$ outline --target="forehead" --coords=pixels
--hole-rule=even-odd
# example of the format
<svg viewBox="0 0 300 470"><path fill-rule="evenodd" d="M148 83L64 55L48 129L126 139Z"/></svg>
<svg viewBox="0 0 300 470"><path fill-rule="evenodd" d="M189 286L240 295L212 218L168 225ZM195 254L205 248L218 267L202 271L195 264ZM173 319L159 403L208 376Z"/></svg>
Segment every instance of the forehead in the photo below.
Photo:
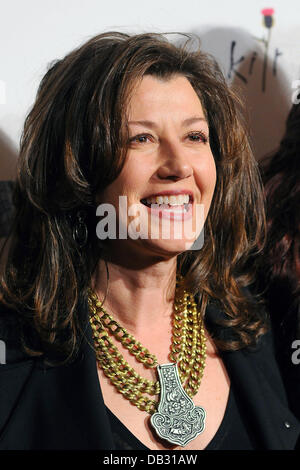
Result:
<svg viewBox="0 0 300 470"><path fill-rule="evenodd" d="M146 75L133 87L128 107L128 113L130 118L138 119L144 113L153 115L167 112L185 116L189 114L200 113L204 118L204 112L199 98L197 94L187 78L178 74L167 79L162 79L154 76Z"/></svg>

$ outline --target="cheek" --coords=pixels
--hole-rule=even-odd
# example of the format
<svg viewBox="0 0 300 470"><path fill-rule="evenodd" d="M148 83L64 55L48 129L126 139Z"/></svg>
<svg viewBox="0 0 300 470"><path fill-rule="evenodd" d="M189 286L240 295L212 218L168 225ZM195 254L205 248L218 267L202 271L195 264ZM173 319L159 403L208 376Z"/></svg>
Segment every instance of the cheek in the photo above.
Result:
<svg viewBox="0 0 300 470"><path fill-rule="evenodd" d="M149 175L146 170L146 165L138 161L129 160L125 165L117 179L112 183L108 189L107 193L111 200L117 200L120 195L127 196L129 204L137 201L141 196L140 195L145 189L146 182L149 180Z"/></svg>
<svg viewBox="0 0 300 470"><path fill-rule="evenodd" d="M139 159L128 156L121 172L116 179L99 194L98 194L96 201L98 206L101 203L111 203L116 207L118 207L119 196L128 196L128 202L136 202L137 196L144 191L147 178L149 179L149 174L147 171L147 166Z"/></svg>
<svg viewBox="0 0 300 470"><path fill-rule="evenodd" d="M120 175L120 186L127 192L131 193L132 191L139 193L143 192L152 175L155 170L153 167L153 162L149 161L149 159L142 158L142 155L129 155Z"/></svg>
<svg viewBox="0 0 300 470"><path fill-rule="evenodd" d="M144 180L145 182L143 173L145 169L145 166L141 167L138 165L129 165L123 169L120 179L118 183L118 188L119 192L130 197L134 193L139 193L141 188L145 187Z"/></svg>
<svg viewBox="0 0 300 470"><path fill-rule="evenodd" d="M202 196L205 200L210 200L213 195L216 183L216 168L214 159L212 156L200 162L195 171L195 180L197 185L201 192Z"/></svg>
<svg viewBox="0 0 300 470"><path fill-rule="evenodd" d="M118 176L118 178L105 188L105 190L100 193L97 198L97 204L107 203L111 204L116 207L118 207L118 196L122 194L123 194L122 181Z"/></svg>

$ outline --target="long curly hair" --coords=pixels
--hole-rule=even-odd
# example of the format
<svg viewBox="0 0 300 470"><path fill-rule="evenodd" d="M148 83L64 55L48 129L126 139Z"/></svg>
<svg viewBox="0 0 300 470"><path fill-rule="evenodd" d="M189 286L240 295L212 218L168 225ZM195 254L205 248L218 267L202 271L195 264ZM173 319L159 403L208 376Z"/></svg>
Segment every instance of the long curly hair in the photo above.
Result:
<svg viewBox="0 0 300 470"><path fill-rule="evenodd" d="M244 289L255 276L248 261L261 249L265 228L265 221L262 188L258 166L252 154L242 113L242 104L227 84L215 60L200 50L192 50L189 36L184 44L176 45L160 34L142 34L134 35L112 32L98 35L53 64L42 80L32 109L24 123L14 198L16 209L16 216L9 242L9 248L1 279L1 302L18 313L25 347L29 354L44 354L46 358L58 358L68 361L74 356L87 320L77 305L86 302L95 263L102 255L95 231L96 196L119 175L125 161L128 138L126 111L133 85L145 75L153 75L166 80L178 74L187 78L200 99L209 124L210 142L217 169L217 183L210 210L206 221L204 247L199 251L189 251L178 256L178 268L185 276L186 285L198 298L200 315L204 317L208 302L217 302L224 312L224 318L213 320L210 330L219 348L233 350L255 343L260 334L265 331L265 322L257 305ZM74 221L79 210L86 211L90 235L84 248L80 248L72 236ZM227 339L218 336L218 322L231 329L234 335Z"/></svg>

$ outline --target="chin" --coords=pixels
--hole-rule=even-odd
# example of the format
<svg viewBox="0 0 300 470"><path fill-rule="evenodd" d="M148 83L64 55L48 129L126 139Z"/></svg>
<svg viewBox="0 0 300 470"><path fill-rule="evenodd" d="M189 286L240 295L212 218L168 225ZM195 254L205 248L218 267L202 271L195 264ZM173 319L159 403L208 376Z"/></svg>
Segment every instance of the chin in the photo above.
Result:
<svg viewBox="0 0 300 470"><path fill-rule="evenodd" d="M176 256L187 251L189 251L194 244L194 241L186 240L179 240L169 239L167 240L161 239L157 240L147 240L147 248L153 252L169 257L172 256Z"/></svg>

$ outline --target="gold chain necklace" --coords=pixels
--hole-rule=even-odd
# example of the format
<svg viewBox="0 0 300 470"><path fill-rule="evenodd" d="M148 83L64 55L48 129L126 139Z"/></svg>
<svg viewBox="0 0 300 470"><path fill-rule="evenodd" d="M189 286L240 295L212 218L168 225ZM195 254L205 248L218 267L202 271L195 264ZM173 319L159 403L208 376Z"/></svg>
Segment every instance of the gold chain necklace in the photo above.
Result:
<svg viewBox="0 0 300 470"><path fill-rule="evenodd" d="M151 422L160 436L172 443L185 445L202 432L205 425L205 412L203 408L195 406L191 399L199 389L205 366L206 350L206 341L203 323L198 317L197 306L193 297L183 287L183 277L177 277L174 305L172 340L170 357L171 363L159 366L156 357L152 354L110 315L106 311L94 292L90 290L89 295L90 323L92 328L97 362L111 382L122 395L138 408L151 414ZM121 343L138 361L148 368L157 368L159 381L151 381L143 377L135 371L123 357L113 342L111 336ZM148 397L144 395L160 395L160 403Z"/></svg>

